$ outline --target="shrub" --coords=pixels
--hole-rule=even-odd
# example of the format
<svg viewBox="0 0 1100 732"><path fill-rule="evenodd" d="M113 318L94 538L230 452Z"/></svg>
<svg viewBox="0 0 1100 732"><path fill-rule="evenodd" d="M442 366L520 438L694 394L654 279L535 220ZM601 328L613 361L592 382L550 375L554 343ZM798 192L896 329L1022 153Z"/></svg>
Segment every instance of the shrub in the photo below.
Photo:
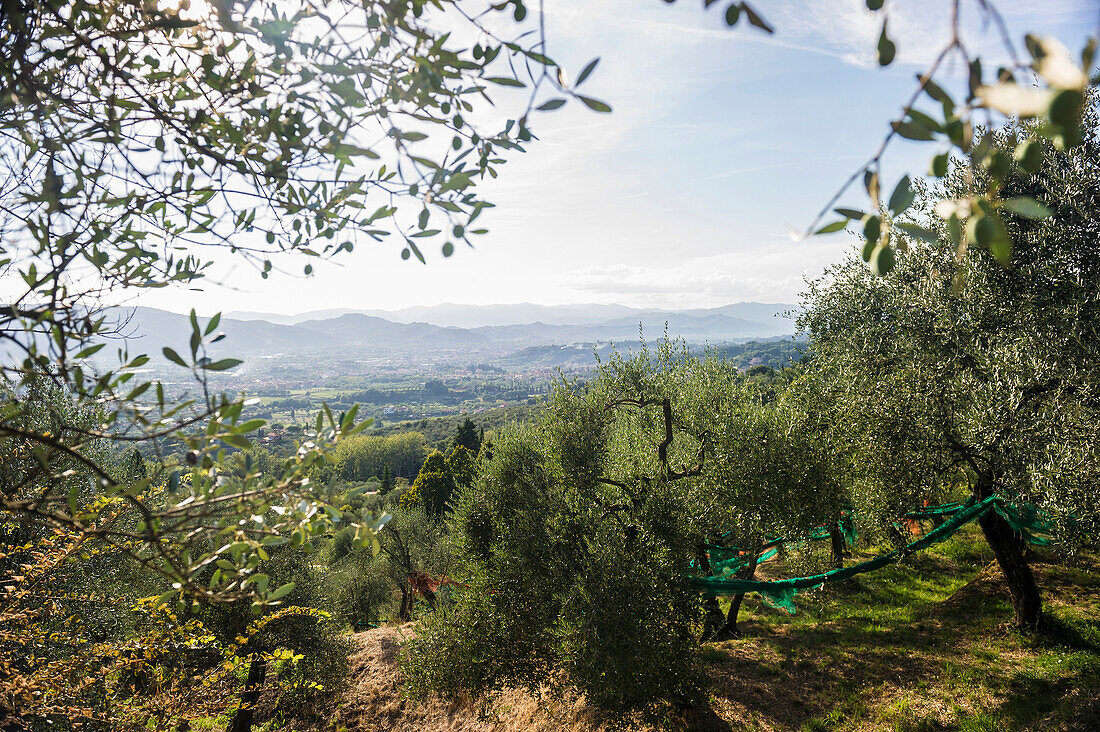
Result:
<svg viewBox="0 0 1100 732"><path fill-rule="evenodd" d="M334 574L337 586L334 603L337 619L354 629L361 629L393 615L395 606L395 585L377 559L370 556L369 552L362 551L348 558L342 570Z"/></svg>
<svg viewBox="0 0 1100 732"><path fill-rule="evenodd" d="M703 682L695 657L700 616L698 596L678 580L680 552L668 550L668 504L659 500L636 516L632 530L606 512L594 478L602 454L599 434L578 434L577 425L584 422L599 430L599 414L581 407L575 421L543 424L541 429L516 429L502 434L475 487L459 496L450 524L462 559L460 570L467 586L456 590L455 607L428 615L406 647L402 665L411 694L480 695L511 685L537 687L548 684L553 692L573 686L602 708L612 720L625 721L639 717L659 723L675 708L699 701Z"/></svg>

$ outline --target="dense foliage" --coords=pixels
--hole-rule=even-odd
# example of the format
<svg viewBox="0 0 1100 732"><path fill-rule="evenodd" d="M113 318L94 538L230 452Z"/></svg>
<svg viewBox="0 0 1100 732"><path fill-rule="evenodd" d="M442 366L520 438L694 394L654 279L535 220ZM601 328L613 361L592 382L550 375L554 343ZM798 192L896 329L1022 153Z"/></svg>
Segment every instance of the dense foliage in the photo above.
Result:
<svg viewBox="0 0 1100 732"><path fill-rule="evenodd" d="M485 202L475 187L532 139L528 115L575 101L602 113L611 107L577 91L597 66L592 60L567 84L523 0L284 3L12 2L0 3L0 260L9 293L0 313L0 725L147 727L225 710L218 684L248 684L233 727L248 728L268 662L278 673L273 719L321 709L322 686L339 680L343 650L325 607L352 625L415 617L419 598L433 611L407 649L406 670L413 692L487 692L509 684L578 688L615 720L664 721L702 696L698 639L736 631L736 603L722 620L686 579L706 570L706 546L753 552L777 532L797 541L854 507L870 532L886 536L914 503L968 491L1041 509L1066 543L1096 536L1098 517L1090 495L1097 476L1097 147L1092 116L1081 130L1095 41L1077 59L1054 39L1027 38L1028 57L990 76L960 38L957 1L950 36L876 155L860 169L871 210L842 209L821 234L860 222L865 254L878 280L853 259L813 287L804 320L815 361L781 373L761 362L742 375L727 360L693 358L669 345L605 364L592 384L564 384L532 423L485 442L468 419L426 458L424 436L364 436L354 408L337 417L327 406L288 452L261 452L251 442L263 421L244 418L244 400L219 392L212 377L241 363L208 355L221 319L191 316L189 341L149 355L105 348L125 325L104 316L104 307L148 288L195 285L221 257L246 261L264 278L288 261L311 274L313 258L338 256L361 243L396 239L402 258L426 261L425 242L436 241L444 257L479 234ZM938 152L931 171L943 183L927 196L905 176L883 202L879 160L895 136L945 143L964 163ZM1039 624L1039 596L1016 533L993 512L981 524L1007 578L1021 628ZM193 380L192 391L175 393L144 374L150 358L162 358ZM969 70L964 98L952 98L932 78L954 56ZM748 2L729 2L725 22L773 30ZM883 20L878 61L889 66L897 53ZM997 131L992 113L1019 115L1033 123ZM431 379L424 395L445 398L448 385ZM997 23L997 9L983 0L978 10ZM179 462L162 450L182 445Z"/></svg>
<svg viewBox="0 0 1100 732"><path fill-rule="evenodd" d="M535 423L499 433L471 488L460 492L448 525L460 554L461 576L470 586L458 594L451 612L427 617L408 649L406 672L413 690L481 693L512 684L578 689L612 716L623 721L637 715L657 722L698 701L702 686L696 657L705 604L685 579L704 542L762 543L766 532L805 533L829 500L815 473L794 458L802 454L792 443L792 409L776 402L773 384L745 376L717 357L700 360L666 342L654 353L646 351L631 359L613 358L591 384L559 387Z"/></svg>
<svg viewBox="0 0 1100 732"><path fill-rule="evenodd" d="M387 424L371 434L394 435L412 431L423 434L426 443L431 449L448 450L452 446L455 431L468 418L464 415L427 418L415 421L409 421ZM533 405L516 405L490 409L476 415L477 423L487 431L499 430L517 422L527 422L538 407Z"/></svg>
<svg viewBox="0 0 1100 732"><path fill-rule="evenodd" d="M810 336L815 358L812 364L854 445L861 503L892 511L922 500L936 500L960 483L978 499L994 494L1043 509L1065 541L1096 535L1098 515L1090 494L1100 465L1096 460L1100 345L1094 325L1100 315L1100 154L1094 120L1084 144L1066 151L1046 148L1042 165L1032 173L1021 172L1003 182L1006 194L1029 199L1050 210L1050 216L1038 220L1018 215L1005 218L1016 249L1012 267L1002 267L988 251L973 251L957 269L951 245L914 245L900 260L895 276L878 280L855 258L837 266L811 289L802 324ZM1020 625L1034 626L1039 620L1039 598L1029 571L1019 558L1023 545L995 514L982 522L1010 583ZM960 162L925 200L923 210L934 223L937 201L962 199L984 182L973 179L971 169ZM995 138L1007 150L1027 128L1012 128Z"/></svg>
<svg viewBox="0 0 1100 732"><path fill-rule="evenodd" d="M373 477L381 477L387 468L393 476L414 477L425 457L425 441L423 435L414 431L391 436L363 435L344 440L333 452L333 461L321 469L320 478L324 479L333 476L345 481L365 481Z"/></svg>

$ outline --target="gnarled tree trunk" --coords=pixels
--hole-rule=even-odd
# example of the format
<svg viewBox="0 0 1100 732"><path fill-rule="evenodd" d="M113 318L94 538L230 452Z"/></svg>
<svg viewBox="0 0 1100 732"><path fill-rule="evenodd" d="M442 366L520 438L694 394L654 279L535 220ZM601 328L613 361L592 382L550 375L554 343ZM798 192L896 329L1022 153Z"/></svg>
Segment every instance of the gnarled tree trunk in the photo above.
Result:
<svg viewBox="0 0 1100 732"><path fill-rule="evenodd" d="M399 621L406 622L411 619L413 600L412 591L404 584L400 584L401 597L401 601L398 613Z"/></svg>
<svg viewBox="0 0 1100 732"><path fill-rule="evenodd" d="M839 521L830 526L829 530L831 545L831 559L833 567L838 569L843 567L843 563L846 553L844 538L840 530Z"/></svg>
<svg viewBox="0 0 1100 732"><path fill-rule="evenodd" d="M1000 567L1009 590L1015 615L1015 623L1019 630L1026 632L1036 631L1041 620L1042 605L1040 594L1032 572L1024 554L1027 545L1004 518L993 509L979 517L979 523ZM975 497L982 501L994 492L988 483L981 482L975 488Z"/></svg>
<svg viewBox="0 0 1100 732"><path fill-rule="evenodd" d="M713 639L718 641L731 639L740 635L737 623L740 608L746 593L736 594L733 598L724 624L715 634ZM737 575L737 579L748 580L754 579L758 563L759 549L754 548L748 563Z"/></svg>

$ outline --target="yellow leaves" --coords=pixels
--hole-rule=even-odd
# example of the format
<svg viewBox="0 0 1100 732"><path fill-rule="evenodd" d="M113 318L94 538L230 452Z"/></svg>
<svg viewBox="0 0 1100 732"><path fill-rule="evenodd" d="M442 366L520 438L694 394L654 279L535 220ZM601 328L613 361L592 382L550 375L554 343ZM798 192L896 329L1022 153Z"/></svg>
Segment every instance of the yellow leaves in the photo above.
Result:
<svg viewBox="0 0 1100 732"><path fill-rule="evenodd" d="M1032 118L1042 115L1047 109L1050 103L1052 95L1051 90L1023 86L1013 83L1002 83L992 86L982 86L977 89L976 94L986 107L993 109L1003 114L1023 118Z"/></svg>
<svg viewBox="0 0 1100 732"><path fill-rule="evenodd" d="M1051 36L1036 38L1036 43L1042 55L1036 62L1036 70L1047 82L1051 86L1056 88L1082 91L1088 86L1088 77L1087 72L1076 64L1068 48L1057 39Z"/></svg>
<svg viewBox="0 0 1100 732"><path fill-rule="evenodd" d="M976 94L984 106L1010 116L1017 116L1021 118L1034 118L1051 112L1060 91L1083 92L1088 84L1088 72L1079 66L1065 46L1054 37L1030 38L1036 58L1033 67L1049 88L1026 86L1010 81L978 87Z"/></svg>
<svg viewBox="0 0 1100 732"><path fill-rule="evenodd" d="M275 661L283 662L296 663L304 658L304 655L296 653L290 649L280 647L275 650L272 657Z"/></svg>

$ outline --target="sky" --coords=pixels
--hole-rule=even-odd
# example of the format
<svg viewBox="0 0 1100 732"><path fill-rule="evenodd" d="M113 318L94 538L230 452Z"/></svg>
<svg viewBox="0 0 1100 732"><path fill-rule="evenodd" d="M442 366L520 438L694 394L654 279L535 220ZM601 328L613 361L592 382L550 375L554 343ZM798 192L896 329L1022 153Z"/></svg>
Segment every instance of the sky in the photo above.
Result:
<svg viewBox="0 0 1100 732"><path fill-rule="evenodd" d="M789 232L804 229L841 184L871 156L914 87L915 79L947 39L949 0L891 0L886 3L891 33L898 45L898 60L885 70L876 67L874 51L882 16L865 10L863 0L796 0L754 3L777 29L771 37L747 26L725 28L722 2L705 11L701 2L686 0L671 5L657 0L545 0L549 54L575 75L593 56L602 60L583 90L612 104L613 114L597 114L575 104L536 117L531 127L539 139L501 168L501 176L481 190L497 206L480 217L491 233L479 238L475 249L460 247L450 259L429 255L428 264L401 260L396 243L368 245L316 267L312 277L280 273L265 281L248 265L220 265L198 290L162 290L142 295L140 304L183 312L194 306L200 313L246 310L290 314L326 308L396 308L443 303L608 303L673 309L718 306L739 301L796 302L806 283L852 250L854 239L846 232L794 241ZM998 4L1017 43L1025 32L1056 36L1076 52L1100 22L1100 0L1001 0ZM900 141L885 159L884 174L888 188L904 173L922 174L936 148ZM971 13L965 20L967 45L988 55L986 65L1003 58L995 29ZM865 195L855 189L843 201L864 208Z"/></svg>

